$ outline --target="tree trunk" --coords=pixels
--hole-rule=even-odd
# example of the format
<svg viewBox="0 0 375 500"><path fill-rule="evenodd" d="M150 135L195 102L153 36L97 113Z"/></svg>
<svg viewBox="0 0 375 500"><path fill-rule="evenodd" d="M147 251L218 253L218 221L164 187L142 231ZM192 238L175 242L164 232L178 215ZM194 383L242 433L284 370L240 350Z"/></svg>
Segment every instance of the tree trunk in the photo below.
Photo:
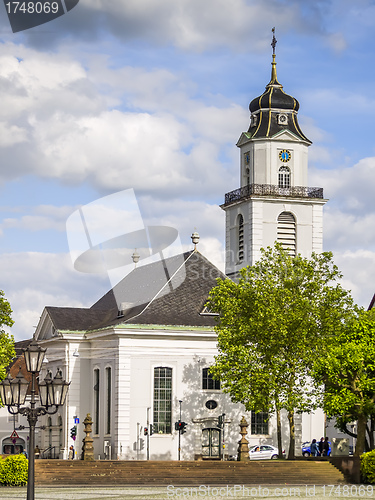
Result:
<svg viewBox="0 0 375 500"><path fill-rule="evenodd" d="M366 428L367 420L365 415L359 415L357 421L357 438L354 456L359 456L364 452L365 446L366 432Z"/></svg>
<svg viewBox="0 0 375 500"><path fill-rule="evenodd" d="M369 446L370 450L373 450L375 445L374 441L375 423L375 415L371 415L370 419L370 423L371 427L370 427Z"/></svg>
<svg viewBox="0 0 375 500"><path fill-rule="evenodd" d="M279 459L283 459L284 457L282 451L282 440L281 423L280 408L279 410L276 406L276 411L277 431L277 439L279 455Z"/></svg>
<svg viewBox="0 0 375 500"><path fill-rule="evenodd" d="M290 460L295 458L295 432L294 415L294 411L288 411L288 416L290 435L288 458Z"/></svg>

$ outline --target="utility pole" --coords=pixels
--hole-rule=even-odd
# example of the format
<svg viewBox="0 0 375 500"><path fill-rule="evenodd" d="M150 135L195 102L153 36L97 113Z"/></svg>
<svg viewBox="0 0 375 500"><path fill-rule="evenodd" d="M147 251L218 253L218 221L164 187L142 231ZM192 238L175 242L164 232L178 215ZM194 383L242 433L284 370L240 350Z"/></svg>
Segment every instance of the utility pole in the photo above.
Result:
<svg viewBox="0 0 375 500"><path fill-rule="evenodd" d="M223 441L223 446L222 457L223 461L225 460L224 455L225 457L225 413L223 413L223 438L222 443Z"/></svg>
<svg viewBox="0 0 375 500"><path fill-rule="evenodd" d="M222 428L222 441L220 444L220 452L222 460L224 460L225 440L225 413L222 413L218 418L218 425L221 431Z"/></svg>

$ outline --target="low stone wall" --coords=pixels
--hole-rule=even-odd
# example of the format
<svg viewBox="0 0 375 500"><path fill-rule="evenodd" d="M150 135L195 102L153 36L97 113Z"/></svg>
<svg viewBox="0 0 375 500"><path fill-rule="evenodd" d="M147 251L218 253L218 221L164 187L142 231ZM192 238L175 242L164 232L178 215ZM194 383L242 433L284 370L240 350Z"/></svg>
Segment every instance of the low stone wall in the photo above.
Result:
<svg viewBox="0 0 375 500"><path fill-rule="evenodd" d="M354 456L346 457L348 456L338 456L332 457L329 460L335 467L341 471L349 482L354 484L358 484L361 482L360 467L360 457Z"/></svg>

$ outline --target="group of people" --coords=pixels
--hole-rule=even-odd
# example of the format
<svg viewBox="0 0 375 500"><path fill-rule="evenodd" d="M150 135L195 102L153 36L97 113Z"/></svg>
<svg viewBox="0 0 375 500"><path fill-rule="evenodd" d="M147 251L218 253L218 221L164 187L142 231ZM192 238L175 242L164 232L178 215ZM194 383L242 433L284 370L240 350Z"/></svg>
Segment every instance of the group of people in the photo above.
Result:
<svg viewBox="0 0 375 500"><path fill-rule="evenodd" d="M320 456L328 456L330 447L330 445L327 436L325 439L322 437L319 442L318 444L315 438L314 440L313 438L310 449L311 455L315 457Z"/></svg>

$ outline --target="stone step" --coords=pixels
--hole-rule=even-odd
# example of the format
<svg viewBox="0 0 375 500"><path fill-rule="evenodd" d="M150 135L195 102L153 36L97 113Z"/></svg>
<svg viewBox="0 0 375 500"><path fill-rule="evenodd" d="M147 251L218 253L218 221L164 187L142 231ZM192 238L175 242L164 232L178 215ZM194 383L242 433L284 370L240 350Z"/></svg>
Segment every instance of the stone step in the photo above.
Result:
<svg viewBox="0 0 375 500"><path fill-rule="evenodd" d="M36 460L35 465L35 483L40 486L53 485L140 485L166 485L170 484L183 485L211 484L215 485L223 484L337 484L345 482L344 475L327 461L273 461L241 462L223 462L205 461L185 462L167 461L169 462L153 461L97 461L93 462L58 460Z"/></svg>

